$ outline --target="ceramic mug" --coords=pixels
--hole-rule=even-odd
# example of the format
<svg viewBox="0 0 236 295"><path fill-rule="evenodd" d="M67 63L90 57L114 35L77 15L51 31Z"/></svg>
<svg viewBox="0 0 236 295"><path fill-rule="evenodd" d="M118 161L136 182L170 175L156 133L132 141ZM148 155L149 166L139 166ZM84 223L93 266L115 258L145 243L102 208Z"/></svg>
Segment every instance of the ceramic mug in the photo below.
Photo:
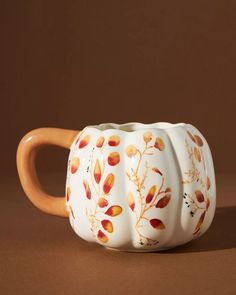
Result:
<svg viewBox="0 0 236 295"><path fill-rule="evenodd" d="M104 124L86 127L81 131L47 128L36 129L28 133L20 142L17 153L17 164L20 180L26 194L35 206L47 213L65 217L69 217L70 223L76 233L85 240L98 243L110 249L147 252L168 249L188 242L199 237L209 228L214 216L216 204L216 193L214 169L210 149L203 135L192 125L183 123L173 124L160 122L153 124L129 123L121 125L115 124ZM70 149L67 171L66 190L66 197L56 197L48 195L41 187L35 169L35 157L39 148L46 145L55 145Z"/></svg>

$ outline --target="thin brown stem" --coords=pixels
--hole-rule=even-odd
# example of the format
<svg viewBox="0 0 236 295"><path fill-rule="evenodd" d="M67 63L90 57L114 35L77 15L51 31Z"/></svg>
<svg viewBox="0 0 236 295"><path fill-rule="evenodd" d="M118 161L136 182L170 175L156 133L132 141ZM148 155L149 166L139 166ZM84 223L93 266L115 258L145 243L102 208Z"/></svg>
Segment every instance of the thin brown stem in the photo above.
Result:
<svg viewBox="0 0 236 295"><path fill-rule="evenodd" d="M141 162L143 154L143 152L139 152L141 151L137 149L138 155L139 153L139 158L135 173L138 174L138 172Z"/></svg>
<svg viewBox="0 0 236 295"><path fill-rule="evenodd" d="M90 172L91 180L92 184L97 195L99 194L99 193L96 187L93 177L92 173L92 169L91 170L90 168ZM91 168L93 167L93 152L92 150L91 163Z"/></svg>
<svg viewBox="0 0 236 295"><path fill-rule="evenodd" d="M144 235L140 232L141 231L136 228L136 230L139 235L139 237L145 240L150 244L154 243L153 244L159 243L157 242L159 241L150 238Z"/></svg>
<svg viewBox="0 0 236 295"><path fill-rule="evenodd" d="M189 200L190 200L193 205L194 203L194 206L198 209L202 209L200 210L206 209L206 207L202 207L198 206L198 205L194 199L190 196L187 196Z"/></svg>
<svg viewBox="0 0 236 295"><path fill-rule="evenodd" d="M140 167L144 156L150 154L146 153L148 149L150 149L154 147L153 145L148 146L147 142L144 147L143 151L137 150L139 157L137 165L135 170L131 168L131 173L126 173L127 176L129 180L130 181L136 186L140 203L140 211L139 216L135 210L136 218L135 228L140 238L140 239L144 239L147 243L148 244L158 243L158 241L152 239L147 237L140 232L138 228L142 227L140 223L142 219L149 221L149 219L148 218L144 216L145 212L149 210L152 206L153 207L155 202L157 198L160 194L164 193L163 189L164 181L164 177L162 177L162 179L160 187L154 198L154 199L149 205L145 202L143 202L144 197L143 194L143 190L145 187L145 182L147 178L150 167L148 165L146 161L145 164L145 170L143 174L142 179L140 179L139 174Z"/></svg>

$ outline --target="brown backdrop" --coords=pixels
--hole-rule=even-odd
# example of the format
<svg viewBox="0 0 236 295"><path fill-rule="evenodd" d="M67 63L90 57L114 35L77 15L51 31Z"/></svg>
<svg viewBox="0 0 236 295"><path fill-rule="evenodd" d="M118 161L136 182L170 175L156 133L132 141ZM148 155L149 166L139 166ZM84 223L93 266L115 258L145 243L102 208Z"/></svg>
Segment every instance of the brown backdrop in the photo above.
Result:
<svg viewBox="0 0 236 295"><path fill-rule="evenodd" d="M20 294L71 294L154 294L208 295L225 294L236 294L235 270L236 260L235 250L236 244L235 219L236 213L235 188L236 138L235 134L236 88L236 1L191 1L187 0L169 1L102 1L40 1L0 0L0 88L1 110L0 122L1 182L0 205L0 279L1 293L5 295ZM166 252L145 254L116 252L108 251L98 245L87 243L73 234L67 220L43 214L30 203L21 189L16 175L15 156L17 145L21 137L29 130L40 127L58 127L80 129L87 125L109 122L123 123L128 121L151 122L163 121L192 123L206 136L212 151L217 174L217 210L211 229L198 240ZM68 151L50 147L41 152L38 161L43 184L51 194L63 194Z"/></svg>
<svg viewBox="0 0 236 295"><path fill-rule="evenodd" d="M89 124L97 124L103 122L115 122L119 123L131 121L150 122L164 121L193 123L205 135L212 149L217 172L235 172L236 155L235 151L236 139L234 135L236 100L235 96L236 90L235 76L236 68L236 6L235 1L202 1L193 4L192 1L123 1L68 1L64 4L57 1L1 1L1 94L1 173L15 173L15 153L18 141L30 129L46 126L80 129ZM65 169L67 152L51 148L45 151L41 156L45 170L54 171Z"/></svg>

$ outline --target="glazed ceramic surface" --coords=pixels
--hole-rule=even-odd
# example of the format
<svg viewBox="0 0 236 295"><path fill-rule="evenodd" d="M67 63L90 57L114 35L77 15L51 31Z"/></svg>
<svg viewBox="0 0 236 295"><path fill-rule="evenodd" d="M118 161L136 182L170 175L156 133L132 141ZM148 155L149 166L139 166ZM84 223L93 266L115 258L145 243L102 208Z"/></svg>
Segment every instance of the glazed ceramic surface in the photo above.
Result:
<svg viewBox="0 0 236 295"><path fill-rule="evenodd" d="M189 124L179 124L161 123L151 124L129 123L124 125L108 124L103 124L96 126L88 126L76 136L70 148L66 186L66 204L71 225L76 233L85 240L98 243L108 248L133 251L148 251L161 250L186 243L200 236L209 228L215 212L216 198L215 177L211 153L208 145L204 137L196 128Z"/></svg>

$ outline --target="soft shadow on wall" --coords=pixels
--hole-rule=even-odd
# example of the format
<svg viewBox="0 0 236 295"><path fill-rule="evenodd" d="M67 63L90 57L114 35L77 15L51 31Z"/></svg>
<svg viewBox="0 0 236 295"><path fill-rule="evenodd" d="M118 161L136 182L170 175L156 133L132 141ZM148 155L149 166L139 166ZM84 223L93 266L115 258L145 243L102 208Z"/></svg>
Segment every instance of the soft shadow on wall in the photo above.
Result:
<svg viewBox="0 0 236 295"><path fill-rule="evenodd" d="M215 0L215 4L184 1L174 2L170 5L164 2L152 1L147 5L142 1L136 1L135 6L128 0L124 6L119 3L109 1L104 5L94 2L84 4L80 1L62 3L49 1L42 6L39 2L29 2L9 1L4 4L1 14L2 45L0 49L3 65L0 73L3 86L0 90L0 94L3 111L1 115L1 154L3 154L1 174L15 174L15 150L20 139L28 130L40 127L58 127L80 129L87 125L108 122L124 123L129 121L152 122L162 121L179 122L189 122L196 126L206 137L212 150L217 171L226 172L235 172L236 153L233 151L236 144L236 137L232 135L234 131L236 102L235 97L236 48L235 31L235 2L225 5ZM46 171L56 171L63 170L64 151L55 149L54 153L45 152L45 160L42 168Z"/></svg>

